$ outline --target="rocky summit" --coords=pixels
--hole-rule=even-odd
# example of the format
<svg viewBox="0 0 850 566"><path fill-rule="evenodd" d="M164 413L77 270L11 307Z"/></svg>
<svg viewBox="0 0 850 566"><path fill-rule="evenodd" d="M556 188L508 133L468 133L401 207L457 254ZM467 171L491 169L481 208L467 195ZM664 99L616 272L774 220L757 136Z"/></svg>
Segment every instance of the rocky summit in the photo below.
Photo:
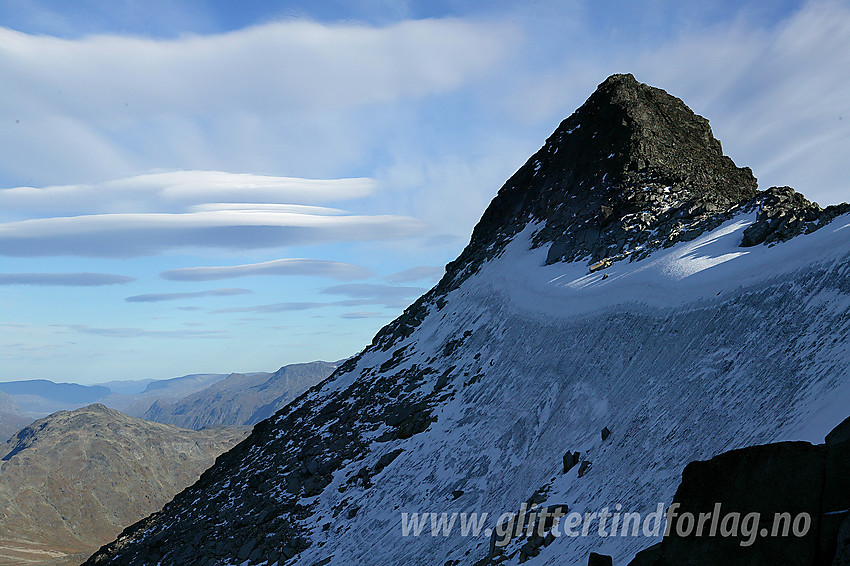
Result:
<svg viewBox="0 0 850 566"><path fill-rule="evenodd" d="M752 445L786 441L818 442L850 413L850 285L850 217L847 205L823 209L784 187L758 192L753 174L724 156L707 123L676 98L624 74L608 78L579 110L560 125L543 147L502 187L474 231L469 244L435 287L377 334L370 345L272 417L257 424L249 438L223 456L201 478L158 512L132 526L90 558L87 565L421 565L625 563L658 540L648 536L510 537L498 544L492 535L501 517L529 507L593 513L617 504L628 512L649 513L671 502L687 463ZM477 513L489 530L462 533L459 525L432 531L428 518ZM426 516L424 532L411 532L409 520Z"/></svg>
<svg viewBox="0 0 850 566"><path fill-rule="evenodd" d="M757 190L757 182L749 167L740 168L722 152L721 143L713 136L708 120L694 113L681 100L664 91L638 82L630 73L610 76L575 113L563 121L542 147L503 186L474 230L470 245L451 267L464 274L501 250L506 242L530 222L541 222L542 228L534 234L533 245L547 247L546 263L583 260L601 267L620 259L640 259L660 247L692 239L729 218L737 209L760 207L764 199ZM774 194L797 195L783 201L811 223L820 217L821 209L787 187ZM769 207L777 198L768 198Z"/></svg>

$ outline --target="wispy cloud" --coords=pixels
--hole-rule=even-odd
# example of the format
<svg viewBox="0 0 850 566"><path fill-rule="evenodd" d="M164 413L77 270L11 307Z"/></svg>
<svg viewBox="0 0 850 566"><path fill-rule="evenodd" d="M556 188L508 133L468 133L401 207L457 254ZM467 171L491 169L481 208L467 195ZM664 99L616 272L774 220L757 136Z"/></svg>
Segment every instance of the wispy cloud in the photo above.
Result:
<svg viewBox="0 0 850 566"><path fill-rule="evenodd" d="M254 249L350 241L401 238L415 234L424 228L421 222L410 217L396 216L329 215L313 213L237 209L181 213L124 213L42 218L0 224L0 254L12 256L46 256L69 255L100 257L134 257L187 247L237 249Z"/></svg>
<svg viewBox="0 0 850 566"><path fill-rule="evenodd" d="M381 284L344 284L325 288L321 292L325 294L349 296L351 300L336 301L336 305L349 306L372 304L380 304L392 308L407 306L411 299L423 294L426 290L420 287L385 285Z"/></svg>
<svg viewBox="0 0 850 566"><path fill-rule="evenodd" d="M329 303L313 302L284 302L271 304L229 308L212 311L214 313L272 313L296 311L308 310L328 306Z"/></svg>
<svg viewBox="0 0 850 566"><path fill-rule="evenodd" d="M399 284L420 281L435 281L439 279L445 271L445 267L433 266L418 266L385 276L383 279L389 282Z"/></svg>
<svg viewBox="0 0 850 566"><path fill-rule="evenodd" d="M229 296L251 294L251 290L239 288L223 288L192 292L146 294L131 296L124 299L127 302L156 302L197 298L215 296Z"/></svg>
<svg viewBox="0 0 850 566"><path fill-rule="evenodd" d="M123 172L178 164L176 168L195 168L211 162L225 162L225 170L257 171L257 163L269 168L284 157L294 163L309 156L315 162L339 159L339 152L356 155L360 148L348 141L356 131L346 127L344 113L354 108L414 99L454 90L493 69L517 44L521 36L511 24L445 18L401 22L381 27L352 24L330 25L301 20L280 21L227 33L166 40L112 35L93 35L77 39L63 39L0 28L0 73L5 79L0 96L0 119L14 127L4 129L4 151L0 157L0 169L17 172L21 179L47 175L62 178L106 178ZM50 172L39 172L38 164L51 163Z"/></svg>
<svg viewBox="0 0 850 566"><path fill-rule="evenodd" d="M221 338L227 336L223 331L215 330L206 331L198 330L155 330L131 327L96 327L85 325L51 325L52 327L61 328L79 333L106 337L119 338L155 338L178 339L215 338Z"/></svg>
<svg viewBox="0 0 850 566"><path fill-rule="evenodd" d="M125 284L135 281L135 278L126 276L100 273L0 273L0 285L25 285L48 286L99 286Z"/></svg>
<svg viewBox="0 0 850 566"><path fill-rule="evenodd" d="M390 316L386 313L379 312L373 311L355 311L353 312L343 313L340 318L349 319L358 319L381 318L386 318Z"/></svg>
<svg viewBox="0 0 850 566"><path fill-rule="evenodd" d="M353 307L367 305L380 305L390 308L400 308L408 305L411 299L424 293L426 289L418 287L397 286L378 284L344 284L326 288L321 291L323 294L348 296L348 299L324 302L287 302L220 309L212 312L217 313L271 313L308 310L330 307Z"/></svg>
<svg viewBox="0 0 850 566"><path fill-rule="evenodd" d="M0 189L0 207L5 213L16 212L39 216L127 212L184 212L191 209L210 210L220 209L237 210L241 208L234 205L211 205L207 203L261 203L240 207L256 210L268 204L311 204L362 198L373 193L376 185L371 178L309 179L248 174L239 174L220 171L172 171L133 176L94 184L60 185L41 187L16 187ZM333 213L332 209L290 206L271 210L312 213Z"/></svg>
<svg viewBox="0 0 850 566"><path fill-rule="evenodd" d="M342 280L352 280L368 278L373 274L369 269L349 263L301 258L288 258L258 263L229 266L199 267L181 268L163 272L159 275L164 279L184 281L206 281L251 276L271 275L276 276L316 276Z"/></svg>

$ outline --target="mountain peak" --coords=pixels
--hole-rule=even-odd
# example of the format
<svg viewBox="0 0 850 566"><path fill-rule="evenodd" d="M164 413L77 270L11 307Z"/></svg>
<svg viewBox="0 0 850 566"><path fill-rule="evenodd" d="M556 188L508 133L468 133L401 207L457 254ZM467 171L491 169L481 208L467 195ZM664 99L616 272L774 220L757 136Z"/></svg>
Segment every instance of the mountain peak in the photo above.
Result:
<svg viewBox="0 0 850 566"><path fill-rule="evenodd" d="M504 184L476 227L469 245L458 260L450 265L449 276L457 283L484 261L499 252L507 241L531 222L543 223L532 240L535 247L550 245L547 262L586 260L590 263L648 252L678 240L683 233L693 235L713 226L718 215L757 196L757 181L748 167L740 168L722 152L721 144L713 135L707 119L694 113L683 101L657 88L638 82L632 74L616 74L607 78L578 110L560 124L544 145Z"/></svg>
<svg viewBox="0 0 850 566"><path fill-rule="evenodd" d="M660 89L639 82L630 74L610 75L581 107L561 124L541 151L556 154L558 150L567 152L559 159L552 160L555 168L572 169L573 179L581 188L588 189L600 184L603 176L609 186L618 182L653 181L667 183L689 191L693 196L727 205L754 197L756 190L756 181L749 168L739 168L723 154L720 142L713 136L708 120L696 114L681 100Z"/></svg>

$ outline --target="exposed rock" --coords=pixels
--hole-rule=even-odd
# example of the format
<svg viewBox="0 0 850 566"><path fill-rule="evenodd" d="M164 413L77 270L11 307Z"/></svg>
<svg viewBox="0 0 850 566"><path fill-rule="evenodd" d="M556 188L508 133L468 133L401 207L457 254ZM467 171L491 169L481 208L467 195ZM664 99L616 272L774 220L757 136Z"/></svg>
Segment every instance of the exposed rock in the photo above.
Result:
<svg viewBox="0 0 850 566"><path fill-rule="evenodd" d="M589 554L588 562L588 566L613 566L613 559L611 556L598 554L594 552Z"/></svg>
<svg viewBox="0 0 850 566"><path fill-rule="evenodd" d="M578 473L578 477L583 477L587 471L591 468L592 464L593 463L587 460L584 460L579 467Z"/></svg>
<svg viewBox="0 0 850 566"><path fill-rule="evenodd" d="M836 552L831 566L850 566L850 514L848 514L841 524L837 537Z"/></svg>
<svg viewBox="0 0 850 566"><path fill-rule="evenodd" d="M58 554L56 559L61 561L63 555L75 555L77 565L90 553L116 536L124 528L160 508L180 491L195 481L216 457L247 436L247 429L218 429L196 432L128 417L102 405L93 405L71 412L60 412L39 420L22 430L0 449L0 545L27 548L30 559Z"/></svg>
<svg viewBox="0 0 850 566"><path fill-rule="evenodd" d="M613 262L610 258L605 258L589 266L590 273L593 273L611 266Z"/></svg>
<svg viewBox="0 0 850 566"><path fill-rule="evenodd" d="M579 462L580 456L580 452L568 452L563 456L563 473L567 473Z"/></svg>
<svg viewBox="0 0 850 566"><path fill-rule="evenodd" d="M850 442L850 417L848 417L825 437L825 441L828 446L836 446L839 444L846 442Z"/></svg>
<svg viewBox="0 0 850 566"><path fill-rule="evenodd" d="M637 555L629 566L675 566L682 564L709 566L728 564L807 566L829 565L845 551L847 517L850 513L850 443L814 445L804 442L782 442L729 451L709 460L693 462L686 467L671 507L675 511L667 535L660 544ZM707 517L703 523L698 522L702 514Z"/></svg>
<svg viewBox="0 0 850 566"><path fill-rule="evenodd" d="M642 551L638 552L628 566L662 566L661 557L662 559L662 543L658 543Z"/></svg>
<svg viewBox="0 0 850 566"><path fill-rule="evenodd" d="M786 241L798 235L811 233L828 223L837 216L850 211L850 205L846 204L832 206L823 209L815 203L810 202L790 187L772 187L757 197L754 202L758 210L756 221L745 229L741 246L746 247L762 244L773 244Z"/></svg>
<svg viewBox="0 0 850 566"><path fill-rule="evenodd" d="M570 511L566 504L541 507L536 505L526 504L511 518L497 527L491 535L488 558L502 558L515 552L519 553L521 562L538 555L543 547L548 546L556 538L550 532L557 519L564 516ZM476 563L476 566L493 563L486 558ZM510 550L511 544L519 545L519 549ZM527 540L521 544L522 540Z"/></svg>
<svg viewBox="0 0 850 566"><path fill-rule="evenodd" d="M603 442L607 440L612 432L607 428L609 427L604 427L602 431L601 432L601 437Z"/></svg>

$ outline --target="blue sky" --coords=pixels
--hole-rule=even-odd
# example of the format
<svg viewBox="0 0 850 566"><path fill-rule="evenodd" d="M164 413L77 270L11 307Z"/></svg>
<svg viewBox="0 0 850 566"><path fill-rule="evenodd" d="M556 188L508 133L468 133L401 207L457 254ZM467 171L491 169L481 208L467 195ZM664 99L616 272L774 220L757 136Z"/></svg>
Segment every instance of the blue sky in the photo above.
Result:
<svg viewBox="0 0 850 566"><path fill-rule="evenodd" d="M196 372L270 371L290 362L339 359L358 352L377 330L438 279L444 265L460 252L480 214L504 181L609 73L628 72L679 97L709 119L728 156L753 168L762 188L789 184L824 205L848 200L846 157L850 151L850 6L845 2L614 2L570 1L506 2L394 2L30 1L6 0L0 10L0 380L45 379L90 383L114 379L161 378Z"/></svg>

